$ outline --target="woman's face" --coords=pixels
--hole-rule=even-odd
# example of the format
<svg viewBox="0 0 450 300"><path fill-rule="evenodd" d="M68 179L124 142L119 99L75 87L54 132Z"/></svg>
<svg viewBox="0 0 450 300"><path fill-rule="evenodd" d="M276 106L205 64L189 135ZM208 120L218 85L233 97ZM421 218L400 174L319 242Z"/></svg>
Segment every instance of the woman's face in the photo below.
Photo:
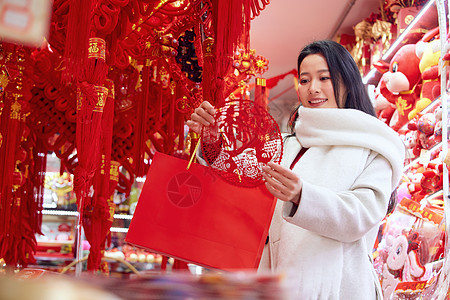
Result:
<svg viewBox="0 0 450 300"><path fill-rule="evenodd" d="M340 107L335 96L332 82L329 70L328 65L323 55L319 54L311 54L304 58L300 66L300 70L298 92L301 103L304 107L313 108L338 108ZM340 100L345 98L342 96L346 94L347 90L341 81L340 86ZM343 108L342 100L341 101Z"/></svg>

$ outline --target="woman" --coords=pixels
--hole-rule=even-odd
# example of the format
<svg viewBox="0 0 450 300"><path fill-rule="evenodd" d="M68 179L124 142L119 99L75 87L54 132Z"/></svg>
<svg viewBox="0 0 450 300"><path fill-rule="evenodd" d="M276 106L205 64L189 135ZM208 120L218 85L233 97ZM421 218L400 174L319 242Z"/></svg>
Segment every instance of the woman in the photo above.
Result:
<svg viewBox="0 0 450 300"><path fill-rule="evenodd" d="M270 270L284 273L296 299L375 299L381 297L378 280L370 260L379 225L386 213L390 197L400 180L404 160L405 148L397 133L375 117L374 109L367 94L357 67L352 57L344 47L334 41L318 41L305 46L298 58L299 83L298 92L301 104L295 111L291 124L291 134L285 137L282 164L269 163L263 168L266 187L278 200L269 231L269 236L260 265L260 270ZM187 124L192 130L199 132L201 126L210 126L214 121L214 109L209 102L203 102L194 112Z"/></svg>

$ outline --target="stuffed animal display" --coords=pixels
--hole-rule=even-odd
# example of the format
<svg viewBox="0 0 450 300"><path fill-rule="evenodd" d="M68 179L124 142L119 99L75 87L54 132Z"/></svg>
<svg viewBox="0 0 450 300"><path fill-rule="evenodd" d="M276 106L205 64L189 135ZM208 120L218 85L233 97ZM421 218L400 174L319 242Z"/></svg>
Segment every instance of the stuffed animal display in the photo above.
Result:
<svg viewBox="0 0 450 300"><path fill-rule="evenodd" d="M417 24L411 31L402 37L402 43L396 46L393 53L383 56L372 64L380 76L373 76L378 80L375 84L372 98L377 118L384 122L398 133L407 148L404 172L396 191L396 208L389 212L381 224L377 241L374 248L374 266L380 281L384 300L411 299L436 299L436 284L444 259L446 235L443 219L444 203L443 189L448 181L444 176L444 168L450 169L450 153L442 153L443 130L441 97L441 91L449 87L441 83L441 74L446 66L450 66L450 35L441 36L437 20L437 10L425 16L422 24ZM398 6L398 29L406 28L415 8L402 8L399 1L387 1L392 9ZM445 37L448 46L442 48L442 41Z"/></svg>
<svg viewBox="0 0 450 300"><path fill-rule="evenodd" d="M407 283L412 284L425 282L431 278L436 268L437 262L442 256L444 246L444 238L443 229L441 225L443 217L443 210L437 210L428 204L422 208L419 202L404 198L399 204L391 215L387 218L383 228L383 235L382 239L378 245L374 265L379 275L384 299L389 300L395 294L403 292L401 285Z"/></svg>
<svg viewBox="0 0 450 300"><path fill-rule="evenodd" d="M421 76L419 67L420 61L416 54L416 44L408 44L401 47L392 58L389 67L389 71L383 74L379 87L380 93L385 99L396 107L395 111L392 113L389 124L394 130L398 130L409 121L408 116L411 111L415 108L418 98L419 100L421 84L420 86ZM385 113L389 115L390 111Z"/></svg>

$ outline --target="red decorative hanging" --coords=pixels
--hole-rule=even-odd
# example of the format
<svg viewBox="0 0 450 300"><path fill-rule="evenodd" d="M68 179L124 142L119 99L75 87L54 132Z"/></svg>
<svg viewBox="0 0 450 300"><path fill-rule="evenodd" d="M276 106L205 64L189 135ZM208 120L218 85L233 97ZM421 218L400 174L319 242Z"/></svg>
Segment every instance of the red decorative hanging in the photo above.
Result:
<svg viewBox="0 0 450 300"><path fill-rule="evenodd" d="M93 86L86 83L82 83L78 91L77 100L77 117L76 140L77 147L78 165L75 170L74 185L75 192L77 196L77 203L81 214L84 205L88 204L83 202L84 198L89 197L93 177L99 161L99 151L101 131L101 122L103 110L108 92L108 88L101 86Z"/></svg>
<svg viewBox="0 0 450 300"><path fill-rule="evenodd" d="M201 144L203 156L209 165L224 179L234 184L249 187L256 186L262 183L262 171L261 166L271 161L279 164L282 154L282 141L280 131L275 121L263 107L248 100L242 100L238 101L227 101L224 106L217 109L214 126L207 127L203 127L201 138Z"/></svg>
<svg viewBox="0 0 450 300"><path fill-rule="evenodd" d="M91 22L92 4L94 0L70 0L69 8L69 12L67 16L67 27L65 45L64 49L65 67L62 78L67 83L79 80L83 77L84 65L86 61Z"/></svg>
<svg viewBox="0 0 450 300"><path fill-rule="evenodd" d="M0 56L0 95L6 100L0 102L1 123L0 128L0 165L1 207L11 207L11 210L0 210L0 255L6 257L9 265L25 264L32 261L35 233L39 231L43 197L43 184L46 153L53 152L61 161L61 170L74 174L74 185L78 207L87 237L92 246L88 264L88 270L98 270L98 264L111 223L114 205L110 197L115 190L128 196L135 177L146 173L145 159L151 159L155 151L186 157L185 140L185 120L204 99L222 104L238 85L253 76L253 69L244 69L248 60L248 33L250 20L263 9L270 0L202 0L180 1L100 0L54 0L49 35L39 48L32 50L31 58L34 65L24 68L34 74L27 76L18 76L24 71L20 62L12 61L17 57L14 50ZM106 89L106 78L113 80L117 91L113 114L106 113L110 94ZM236 48L242 50L243 64L238 76L234 72L237 68L233 65ZM19 119L7 118L12 112L20 110ZM12 89L24 82L21 92ZM105 128L105 122L110 116L112 121ZM12 46L1 42L0 48ZM259 68L264 69L265 65L260 63ZM30 108L25 107L27 100Z"/></svg>
<svg viewBox="0 0 450 300"><path fill-rule="evenodd" d="M91 200L85 203L85 207L83 215L83 226L86 237L91 247L88 258L87 269L92 271L96 271L100 268L102 253L105 248L105 244L106 238L112 224L114 212L114 204L112 200L113 191L110 187L112 132L112 125L114 113L114 87L112 81L108 79L107 83L108 87L108 95L103 114L101 124L102 132L100 149L101 155L100 166L97 170L94 178L93 187L95 192Z"/></svg>
<svg viewBox="0 0 450 300"><path fill-rule="evenodd" d="M105 61L105 43L103 39L99 38L90 38L89 43L87 59L87 63L84 70L84 81L78 82L77 99L77 117L76 138L77 154L79 163L75 170L74 187L77 198L77 203L81 216L84 206L90 203L83 203L84 197L91 197L90 192L93 177L98 166L101 150L100 151L101 133L102 129L101 124L102 116L108 93L108 88L104 87L103 85L106 78L107 68Z"/></svg>
<svg viewBox="0 0 450 300"><path fill-rule="evenodd" d="M30 91L32 86L29 78L32 67L29 63L30 59L30 49L11 44L3 43L0 49L2 59L1 63L3 79L1 92L0 129L1 142L0 149L0 257L4 259L7 265L14 268L18 265L25 266L35 261L33 256L36 244L35 234L40 232L39 223L39 204L35 202L32 186L29 180L29 171L31 171L32 157L26 150L33 146L32 142L28 140L30 131L26 125L26 119L30 112L29 101L31 97Z"/></svg>

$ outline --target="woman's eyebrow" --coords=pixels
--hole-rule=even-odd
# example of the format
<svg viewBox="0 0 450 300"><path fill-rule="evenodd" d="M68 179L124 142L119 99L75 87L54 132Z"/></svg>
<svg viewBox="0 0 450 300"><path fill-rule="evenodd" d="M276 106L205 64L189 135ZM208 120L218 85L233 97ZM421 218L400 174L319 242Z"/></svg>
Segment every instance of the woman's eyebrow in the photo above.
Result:
<svg viewBox="0 0 450 300"><path fill-rule="evenodd" d="M329 71L329 69L321 69L320 71L319 69L316 73L330 72ZM300 76L310 74L309 72L302 72L301 71Z"/></svg>

